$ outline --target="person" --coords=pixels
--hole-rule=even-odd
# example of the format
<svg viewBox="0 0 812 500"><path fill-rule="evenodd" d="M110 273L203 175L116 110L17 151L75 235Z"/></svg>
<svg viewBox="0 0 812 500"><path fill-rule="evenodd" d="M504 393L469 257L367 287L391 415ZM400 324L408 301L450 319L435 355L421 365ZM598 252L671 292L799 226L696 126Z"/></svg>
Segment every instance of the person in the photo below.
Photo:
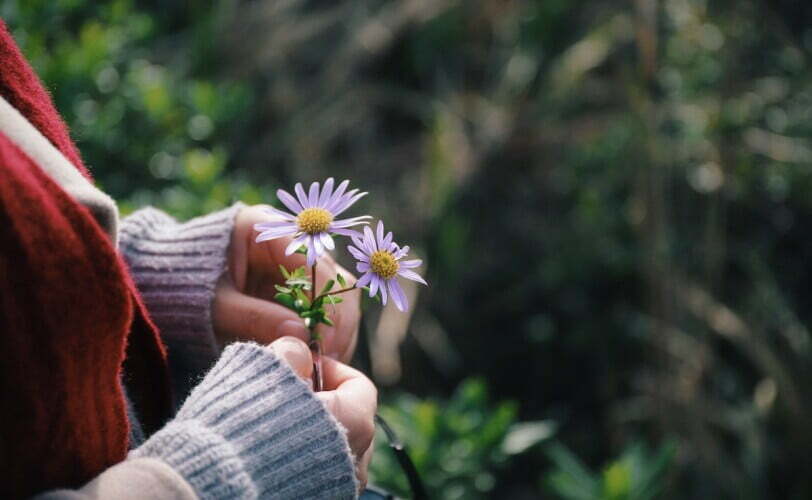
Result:
<svg viewBox="0 0 812 500"><path fill-rule="evenodd" d="M284 256L285 240L253 245L253 224L268 218L261 209L240 204L182 224L150 207L119 220L114 202L96 187L52 102L0 19L0 350L0 466L5 474L0 490L2 498L183 498L353 498L366 481L378 394L369 379L346 364L354 352L360 312L358 293L349 294L334 315L335 327L324 330L324 392L314 393L309 382L313 365L305 328L294 313L270 301L279 263L289 268L303 264L303 255ZM322 281L337 272L354 279L334 262L319 266Z"/></svg>

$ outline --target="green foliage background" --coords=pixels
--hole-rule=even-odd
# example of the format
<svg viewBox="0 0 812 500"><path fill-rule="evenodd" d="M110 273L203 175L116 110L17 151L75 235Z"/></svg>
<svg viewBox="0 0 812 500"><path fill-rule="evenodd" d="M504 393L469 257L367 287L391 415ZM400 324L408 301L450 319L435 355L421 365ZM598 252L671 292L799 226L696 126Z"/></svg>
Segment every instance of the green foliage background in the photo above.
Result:
<svg viewBox="0 0 812 500"><path fill-rule="evenodd" d="M368 336L357 361L383 389L384 410L413 449L419 466L438 498L809 498L812 494L807 458L812 440L811 348L812 241L806 227L812 211L812 6L786 0L638 0L634 2L555 0L186 1L6 0L0 13L52 94L98 183L120 201L124 213L148 203L186 219L241 199L247 203L274 202L274 188L326 177L348 178L372 194L361 209L379 215L426 260L430 288L422 291L407 325L372 309L367 317ZM405 486L382 448L374 465L374 479L398 491Z"/></svg>

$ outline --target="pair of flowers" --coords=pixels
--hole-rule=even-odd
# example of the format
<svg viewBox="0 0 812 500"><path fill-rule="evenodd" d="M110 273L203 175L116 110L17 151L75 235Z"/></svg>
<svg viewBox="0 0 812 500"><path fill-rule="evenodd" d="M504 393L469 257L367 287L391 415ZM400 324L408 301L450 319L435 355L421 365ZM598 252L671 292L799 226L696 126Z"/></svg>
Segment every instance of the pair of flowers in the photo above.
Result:
<svg viewBox="0 0 812 500"><path fill-rule="evenodd" d="M367 224L371 216L361 216L339 220L335 219L368 193L354 189L347 191L349 180L345 180L336 187L333 178L328 178L321 187L319 182L313 182L306 193L301 183L295 185L295 196L281 189L277 190L277 197L289 209L291 213L271 207L267 209L269 213L280 219L256 224L254 229L259 232L256 243L293 235L293 239L286 249L286 255L290 255L302 247L306 248L307 264L312 267L326 252L335 249L334 235L347 236L351 238L354 245L348 245L347 249L356 260L356 269L361 275L355 286L359 288L368 287L370 298L380 293L383 305L390 296L398 309L405 312L408 308L408 300L397 280L397 276L427 284L413 269L423 264L420 259L404 260L409 251L409 246L402 247L395 243L391 232L385 233L383 222L379 221L374 233ZM364 224L363 233L350 228Z"/></svg>

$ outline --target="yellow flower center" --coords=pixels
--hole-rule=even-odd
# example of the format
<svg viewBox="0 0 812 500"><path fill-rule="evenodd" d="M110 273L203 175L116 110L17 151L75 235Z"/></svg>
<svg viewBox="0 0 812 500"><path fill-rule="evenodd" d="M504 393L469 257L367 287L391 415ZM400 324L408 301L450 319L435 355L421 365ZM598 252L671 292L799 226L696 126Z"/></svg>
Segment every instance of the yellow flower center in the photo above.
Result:
<svg viewBox="0 0 812 500"><path fill-rule="evenodd" d="M297 219L297 223L300 230L310 234L314 234L326 231L333 220L333 215L327 210L320 208L308 208L299 213Z"/></svg>
<svg viewBox="0 0 812 500"><path fill-rule="evenodd" d="M370 266L371 270L386 280L394 277L399 269L399 264L391 253L387 251L376 251L371 255L370 262Z"/></svg>

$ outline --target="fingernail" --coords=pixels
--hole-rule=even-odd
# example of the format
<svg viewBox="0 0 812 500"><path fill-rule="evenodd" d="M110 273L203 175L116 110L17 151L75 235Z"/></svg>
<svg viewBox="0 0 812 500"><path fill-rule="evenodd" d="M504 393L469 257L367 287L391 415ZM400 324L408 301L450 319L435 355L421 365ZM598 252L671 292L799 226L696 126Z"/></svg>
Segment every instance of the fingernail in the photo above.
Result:
<svg viewBox="0 0 812 500"><path fill-rule="evenodd" d="M295 337L307 342L309 338L309 333L302 322L293 320L286 320L280 324L277 330L278 337L289 336Z"/></svg>

